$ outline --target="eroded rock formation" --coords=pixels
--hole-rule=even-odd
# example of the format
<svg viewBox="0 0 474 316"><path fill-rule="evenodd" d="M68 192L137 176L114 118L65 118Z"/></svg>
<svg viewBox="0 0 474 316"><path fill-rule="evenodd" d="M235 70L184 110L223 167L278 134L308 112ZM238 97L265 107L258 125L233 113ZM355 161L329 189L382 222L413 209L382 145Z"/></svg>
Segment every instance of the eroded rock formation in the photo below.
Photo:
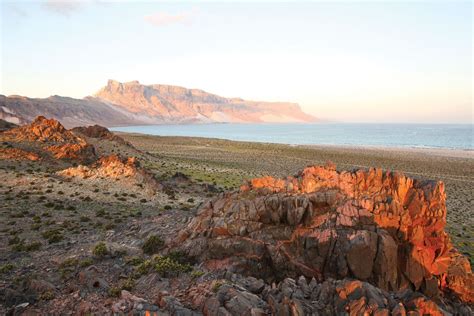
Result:
<svg viewBox="0 0 474 316"><path fill-rule="evenodd" d="M64 127L61 123L53 119L47 119L42 116L38 116L31 124L22 126L5 131L0 134L0 139L16 143L23 142L30 142L36 146L40 146L42 150L50 153L55 159L70 159L82 161L93 161L96 157L94 147L81 138L75 135Z"/></svg>
<svg viewBox="0 0 474 316"><path fill-rule="evenodd" d="M122 158L117 155L103 156L96 162L90 166L80 165L76 167L72 167L58 172L59 175L66 177L75 177L85 179L101 179L105 178L114 179L120 179L124 180L128 179L135 184L139 184L143 185L148 189L154 192L162 187L154 177L153 174L141 167L138 161L134 158Z"/></svg>
<svg viewBox="0 0 474 316"><path fill-rule="evenodd" d="M0 148L0 159L24 160L28 160L35 161L42 159L35 153L31 152L17 148Z"/></svg>
<svg viewBox="0 0 474 316"><path fill-rule="evenodd" d="M119 136L118 136L111 132L106 128L99 125L91 125L93 126L81 127L76 127L70 130L74 132L74 133L78 133L87 137L100 139L109 140L117 142L121 144L125 144L131 146L133 146L132 145Z"/></svg>
<svg viewBox="0 0 474 316"><path fill-rule="evenodd" d="M396 293L390 293L363 281L350 279L337 280L330 278L318 283L315 278L308 280L302 276L296 279L286 278L277 284L270 286L257 279L249 277L245 278L235 274L230 275L226 274L226 279L219 281L222 285L215 292L216 281L190 289L186 300L192 302L196 308L202 310L204 315L327 315L435 315L439 316L445 315L447 311L422 294L409 289ZM457 306L456 312L462 315L468 315L471 311L469 307L463 306ZM207 297L203 298L204 293L208 293Z"/></svg>
<svg viewBox="0 0 474 316"><path fill-rule="evenodd" d="M332 164L325 167L308 167L296 176L283 179L267 177L251 180L237 192L224 193L201 208L197 216L181 234L179 240L180 248L193 257L204 262L211 269L229 269L237 273L255 275L270 280L281 279L303 275L321 282L330 278L341 279L350 278L367 282L385 291L398 291L409 289L423 293L437 301L441 296L451 296L472 304L474 297L474 280L468 261L453 248L445 231L446 213L444 185L440 182L415 180L399 173L385 172L379 169L359 170L338 172Z"/></svg>

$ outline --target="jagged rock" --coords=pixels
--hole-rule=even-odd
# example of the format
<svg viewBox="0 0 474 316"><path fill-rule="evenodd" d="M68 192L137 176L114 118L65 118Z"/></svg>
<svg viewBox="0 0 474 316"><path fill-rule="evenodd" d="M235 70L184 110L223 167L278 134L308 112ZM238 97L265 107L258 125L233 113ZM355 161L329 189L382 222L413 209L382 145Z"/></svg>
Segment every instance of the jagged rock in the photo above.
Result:
<svg viewBox="0 0 474 316"><path fill-rule="evenodd" d="M101 277L99 272L100 272L98 268L95 266L91 266L78 273L78 283L85 286L89 291L99 290L99 289L103 290L107 290L109 287L109 285L106 280Z"/></svg>
<svg viewBox="0 0 474 316"><path fill-rule="evenodd" d="M440 308L437 304L422 294L408 290L395 294L380 289L366 282L352 279L337 280L329 278L321 283L312 280L309 285L304 277L300 277L297 281L288 277L272 287L266 286L264 291L258 295L253 294L238 284L247 283L244 277L235 274L230 278L234 281L221 285L217 292L211 294L205 291L201 291L202 295L207 297L199 308L204 315L299 315L419 315L444 315L448 313L455 313L461 315L469 315L472 311L468 306L448 311Z"/></svg>
<svg viewBox="0 0 474 316"><path fill-rule="evenodd" d="M384 290L395 291L410 287L436 298L441 290L444 294L453 293L465 302L473 302L473 276L468 262L457 258L462 258L452 246L444 229L446 222L446 211L444 186L442 182L416 180L400 174L374 169L337 172L334 165L324 167L308 167L295 177L280 179L268 177L251 180L238 191L224 193L201 208L197 216L180 235L176 245L192 257L204 262L210 269L230 269L235 272L257 276L270 280L301 275L322 281L330 277L339 279L354 278L369 282ZM364 308L370 301L358 301L352 308Z"/></svg>
<svg viewBox="0 0 474 316"><path fill-rule="evenodd" d="M183 305L180 301L173 296L166 292L160 292L160 296L158 298L158 303L160 307L170 312L171 315L178 316L196 316L200 315L200 314L185 307Z"/></svg>
<svg viewBox="0 0 474 316"><path fill-rule="evenodd" d="M93 126L81 127L76 127L71 129L71 131L77 134L81 134L87 137L101 139L114 141L118 143L130 146L133 146L128 142L127 142L122 138L109 131L107 128L99 125L91 125Z"/></svg>
<svg viewBox="0 0 474 316"><path fill-rule="evenodd" d="M0 139L12 142L32 142L41 145L42 149L52 154L55 159L72 159L86 162L95 160L96 156L94 147L81 138L76 136L70 131L64 128L58 120L48 119L42 116L38 116L31 124L11 129L0 133Z"/></svg>
<svg viewBox="0 0 474 316"><path fill-rule="evenodd" d="M93 146L83 141L82 142L73 144L69 143L60 145L53 145L44 147L45 150L51 152L56 159L70 159L82 161L90 161L95 159L95 150Z"/></svg>
<svg viewBox="0 0 474 316"><path fill-rule="evenodd" d="M72 167L58 172L58 175L66 177L76 177L84 179L110 178L111 179L128 179L136 183L144 185L153 192L161 188L161 186L158 181L154 178L153 174L141 167L139 163L134 157L126 158L122 158L117 155L103 156L96 162L89 167L89 166L80 165L76 167Z"/></svg>
<svg viewBox="0 0 474 316"><path fill-rule="evenodd" d="M37 161L41 159L41 158L38 154L24 150L17 148L0 148L0 159L19 160L24 160Z"/></svg>
<svg viewBox="0 0 474 316"><path fill-rule="evenodd" d="M74 134L63 127L60 122L54 119L47 119L43 116L39 116L30 124L11 129L3 132L3 136L12 140L16 141L49 142L56 142L60 143L71 142L76 142L77 138Z"/></svg>

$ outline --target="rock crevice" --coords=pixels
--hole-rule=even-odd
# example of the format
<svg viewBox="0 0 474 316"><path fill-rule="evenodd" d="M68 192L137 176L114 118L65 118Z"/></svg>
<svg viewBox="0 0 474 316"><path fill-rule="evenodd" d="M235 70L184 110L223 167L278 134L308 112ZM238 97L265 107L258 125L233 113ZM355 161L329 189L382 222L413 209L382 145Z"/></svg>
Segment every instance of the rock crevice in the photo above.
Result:
<svg viewBox="0 0 474 316"><path fill-rule="evenodd" d="M332 164L324 167L316 166L306 168L296 176L283 179L267 177L250 180L237 191L224 193L201 208L197 216L179 236L180 248L196 259L204 261L209 267L227 269L239 273L264 277L269 281L301 276L314 277L321 282L329 278L341 279L352 278L367 282L387 291L397 291L408 289L422 292L435 299L441 294L453 295L466 302L473 302L473 276L468 261L454 249L444 228L446 223L446 197L443 182L416 180L396 172L391 172L375 169L338 172Z"/></svg>

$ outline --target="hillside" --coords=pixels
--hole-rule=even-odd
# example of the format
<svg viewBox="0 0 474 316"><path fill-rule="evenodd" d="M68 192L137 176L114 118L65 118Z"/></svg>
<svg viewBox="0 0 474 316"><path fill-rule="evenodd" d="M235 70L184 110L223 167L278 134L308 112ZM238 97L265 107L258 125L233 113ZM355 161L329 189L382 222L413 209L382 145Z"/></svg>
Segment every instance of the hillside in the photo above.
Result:
<svg viewBox="0 0 474 316"><path fill-rule="evenodd" d="M89 96L82 99L76 99L67 97L53 96L46 98L31 98L20 96L8 96L0 95L0 119L17 124L25 124L30 122L38 115L54 118L61 121L67 127L72 127L96 124L109 127L114 126L144 125L170 123L201 123L224 122L254 123L269 122L316 122L316 118L303 112L296 103L248 101L237 98L225 98L200 90L164 85L143 85L136 81L125 83L109 80L107 85L98 91L93 97Z"/></svg>

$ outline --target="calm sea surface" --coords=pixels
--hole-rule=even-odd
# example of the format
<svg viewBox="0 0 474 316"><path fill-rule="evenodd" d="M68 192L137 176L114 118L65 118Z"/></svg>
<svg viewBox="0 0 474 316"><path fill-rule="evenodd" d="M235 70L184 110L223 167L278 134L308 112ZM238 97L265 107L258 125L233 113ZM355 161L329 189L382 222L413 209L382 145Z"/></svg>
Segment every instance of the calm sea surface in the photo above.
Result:
<svg viewBox="0 0 474 316"><path fill-rule="evenodd" d="M473 150L473 139L474 133L472 124L378 124L320 123L318 124L213 124L191 125L158 125L121 127L111 128L115 131L132 132L152 135L171 136L190 136L227 139L231 140L278 143L306 145L314 144L327 145L353 145L428 148L443 148Z"/></svg>

